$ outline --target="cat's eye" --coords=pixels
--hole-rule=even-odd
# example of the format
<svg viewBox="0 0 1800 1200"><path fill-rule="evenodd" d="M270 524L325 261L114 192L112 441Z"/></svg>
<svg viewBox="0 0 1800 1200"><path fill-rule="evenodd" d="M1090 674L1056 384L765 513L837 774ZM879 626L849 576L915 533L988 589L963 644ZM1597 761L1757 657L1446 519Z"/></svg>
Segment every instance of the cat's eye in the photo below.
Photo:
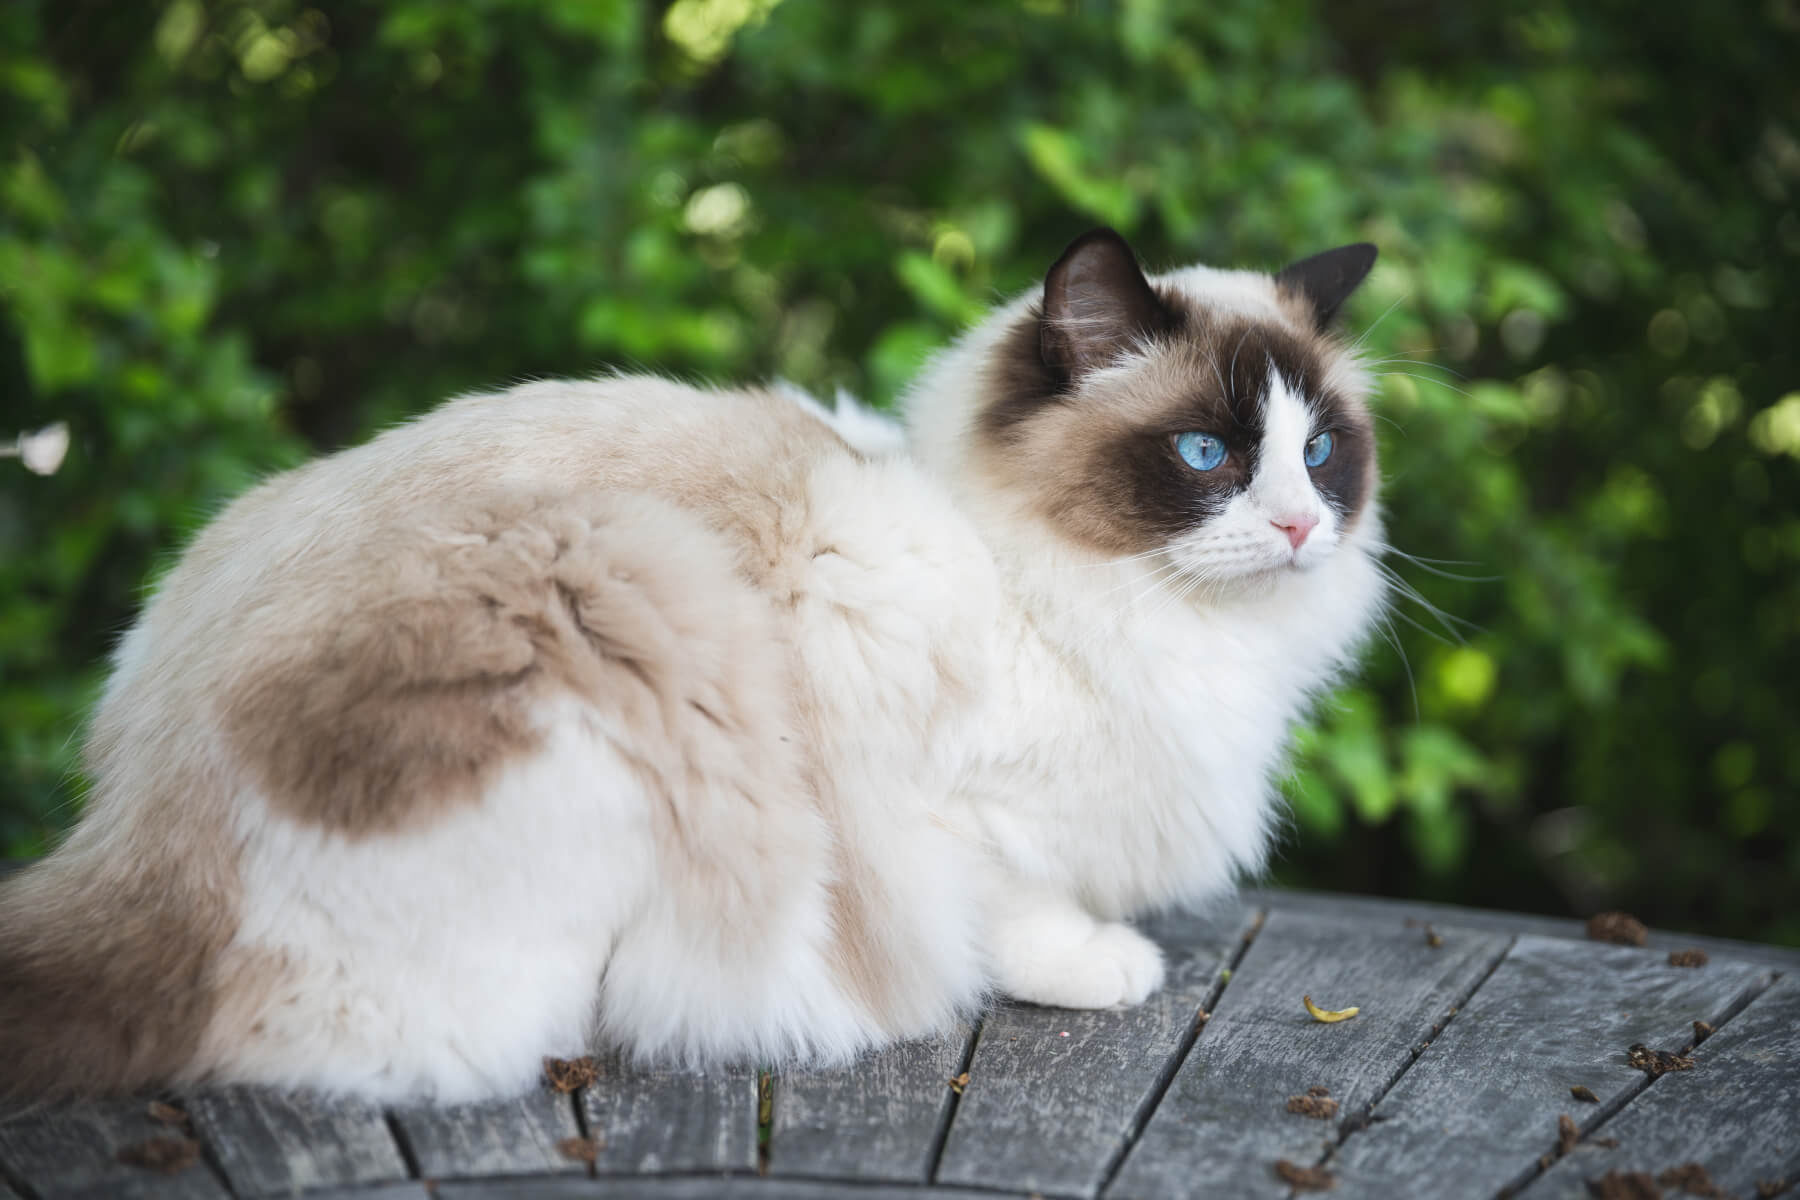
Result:
<svg viewBox="0 0 1800 1200"><path fill-rule="evenodd" d="M1331 432L1322 432L1310 440L1305 446L1304 455L1305 464L1310 468L1316 468L1329 459L1333 449L1333 438Z"/></svg>
<svg viewBox="0 0 1800 1200"><path fill-rule="evenodd" d="M1199 471L1210 471L1221 465L1227 456L1227 450L1221 439L1211 435L1195 432L1179 434L1175 440L1176 450L1185 462Z"/></svg>

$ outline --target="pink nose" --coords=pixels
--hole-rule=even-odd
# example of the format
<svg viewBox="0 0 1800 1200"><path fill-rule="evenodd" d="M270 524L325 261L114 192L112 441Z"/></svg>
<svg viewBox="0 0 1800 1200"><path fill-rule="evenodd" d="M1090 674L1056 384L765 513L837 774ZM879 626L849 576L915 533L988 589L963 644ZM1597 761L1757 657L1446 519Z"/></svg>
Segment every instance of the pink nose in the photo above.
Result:
<svg viewBox="0 0 1800 1200"><path fill-rule="evenodd" d="M1283 532L1288 539L1292 548L1297 551L1303 544L1311 532L1318 524L1318 517L1311 514L1281 516L1270 523Z"/></svg>

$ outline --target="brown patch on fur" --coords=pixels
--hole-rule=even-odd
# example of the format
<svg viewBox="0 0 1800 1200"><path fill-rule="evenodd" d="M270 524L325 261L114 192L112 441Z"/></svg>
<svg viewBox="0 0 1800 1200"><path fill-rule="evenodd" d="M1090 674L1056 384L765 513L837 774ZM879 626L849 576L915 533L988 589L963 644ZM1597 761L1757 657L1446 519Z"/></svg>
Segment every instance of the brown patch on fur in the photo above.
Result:
<svg viewBox="0 0 1800 1200"><path fill-rule="evenodd" d="M0 885L0 1059L0 1104L130 1091L176 1078L191 1061L218 1000L213 961L232 933L235 889L205 867L214 856L198 846L191 874L174 866L154 837L148 837L128 864L103 864L90 874L91 853L73 852L27 868Z"/></svg>

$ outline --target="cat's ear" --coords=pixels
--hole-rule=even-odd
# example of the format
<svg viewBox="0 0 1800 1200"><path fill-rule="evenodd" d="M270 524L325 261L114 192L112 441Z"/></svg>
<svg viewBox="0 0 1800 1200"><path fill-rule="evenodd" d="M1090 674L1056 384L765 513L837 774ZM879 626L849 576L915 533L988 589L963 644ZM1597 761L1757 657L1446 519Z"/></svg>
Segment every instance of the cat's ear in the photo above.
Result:
<svg viewBox="0 0 1800 1200"><path fill-rule="evenodd" d="M1372 243L1358 243L1326 251L1291 264L1274 276L1276 286L1297 292L1311 305L1317 330L1324 331L1339 307L1360 284L1374 265L1378 251Z"/></svg>
<svg viewBox="0 0 1800 1200"><path fill-rule="evenodd" d="M1097 228L1073 241L1046 275L1040 326L1040 351L1044 363L1072 377L1104 364L1135 340L1168 328L1170 313L1145 278L1128 243L1110 228Z"/></svg>

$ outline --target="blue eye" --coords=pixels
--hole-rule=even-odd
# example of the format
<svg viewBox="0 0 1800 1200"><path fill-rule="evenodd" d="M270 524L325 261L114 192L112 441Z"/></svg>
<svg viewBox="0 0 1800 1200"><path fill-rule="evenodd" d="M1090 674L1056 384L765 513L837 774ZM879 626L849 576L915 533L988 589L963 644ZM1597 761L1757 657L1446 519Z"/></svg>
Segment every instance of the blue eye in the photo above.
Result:
<svg viewBox="0 0 1800 1200"><path fill-rule="evenodd" d="M1179 434L1175 442L1178 453L1189 465L1200 471L1211 471L1223 463L1227 455L1224 443L1217 437L1196 432Z"/></svg>
<svg viewBox="0 0 1800 1200"><path fill-rule="evenodd" d="M1313 438L1306 444L1304 456L1305 464L1310 468L1316 468L1329 459L1333 449L1333 438L1330 432L1322 432Z"/></svg>

